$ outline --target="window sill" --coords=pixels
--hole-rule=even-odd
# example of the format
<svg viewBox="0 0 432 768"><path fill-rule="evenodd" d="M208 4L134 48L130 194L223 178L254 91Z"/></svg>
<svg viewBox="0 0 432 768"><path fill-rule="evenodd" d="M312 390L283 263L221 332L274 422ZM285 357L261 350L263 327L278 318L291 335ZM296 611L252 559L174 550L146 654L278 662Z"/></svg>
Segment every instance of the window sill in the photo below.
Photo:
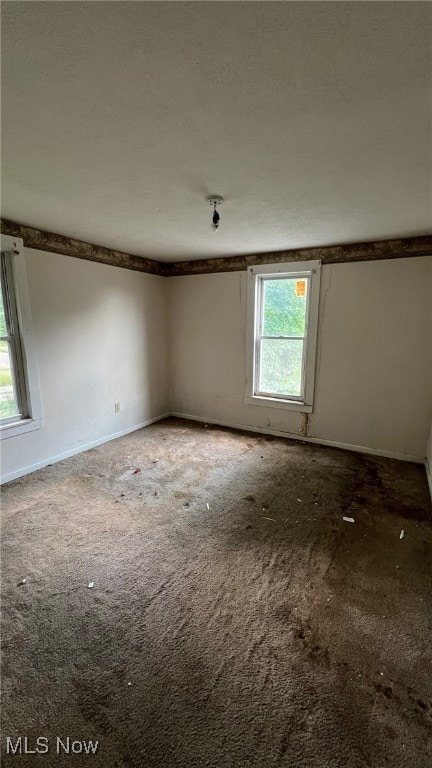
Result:
<svg viewBox="0 0 432 768"><path fill-rule="evenodd" d="M262 396L254 395L245 397L245 403L251 405L258 405L288 410L299 411L303 413L311 413L313 409L313 405L308 405L302 402L295 400L287 400Z"/></svg>
<svg viewBox="0 0 432 768"><path fill-rule="evenodd" d="M0 426L0 440L1 440L17 436L21 434L39 429L42 425L42 419L30 419L25 419Z"/></svg>

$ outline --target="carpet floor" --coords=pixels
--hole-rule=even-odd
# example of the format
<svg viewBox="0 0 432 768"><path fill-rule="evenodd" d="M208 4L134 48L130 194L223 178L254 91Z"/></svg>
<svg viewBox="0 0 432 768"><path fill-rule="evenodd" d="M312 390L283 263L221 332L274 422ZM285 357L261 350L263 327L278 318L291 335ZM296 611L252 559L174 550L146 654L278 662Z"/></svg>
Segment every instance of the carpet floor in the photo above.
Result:
<svg viewBox="0 0 432 768"><path fill-rule="evenodd" d="M4 766L53 768L67 765L113 768L428 768L432 765L432 509L423 467L314 445L169 419L8 484L2 490L2 584L3 656L2 757ZM43 753L30 754L40 736ZM99 742L94 755L88 741Z"/></svg>

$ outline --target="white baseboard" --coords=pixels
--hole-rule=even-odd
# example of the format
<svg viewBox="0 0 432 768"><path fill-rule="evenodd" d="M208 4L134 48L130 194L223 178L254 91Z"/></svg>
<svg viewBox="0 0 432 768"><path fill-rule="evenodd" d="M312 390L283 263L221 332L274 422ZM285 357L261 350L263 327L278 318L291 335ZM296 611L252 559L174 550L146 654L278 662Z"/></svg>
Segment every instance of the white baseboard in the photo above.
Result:
<svg viewBox="0 0 432 768"><path fill-rule="evenodd" d="M427 459L426 458L425 463L426 474L427 478L431 497L432 500L432 469Z"/></svg>
<svg viewBox="0 0 432 768"><path fill-rule="evenodd" d="M424 457L362 446L311 437L305 437L298 434L271 429L236 423L222 421L215 419L208 419L198 416L176 412L171 412L170 416L174 417L196 421L203 423L209 423L221 426L280 437L331 447L340 448L346 450L411 462L424 464Z"/></svg>
<svg viewBox="0 0 432 768"><path fill-rule="evenodd" d="M63 453L53 456L41 461L0 477L0 485L4 484L35 471L43 468L50 464L53 464L118 438L138 430L169 417L171 413L165 413L161 415L115 433L108 435L86 444L78 446Z"/></svg>
<svg viewBox="0 0 432 768"><path fill-rule="evenodd" d="M262 434L266 434L309 443L316 444L400 460L424 464L432 498L432 473L430 467L423 457L339 442L310 437L305 437L294 433L224 421L178 412L168 412L161 415L120 431L83 445L78 446L66 452L59 454L0 477L0 485L10 482L25 475L43 468L49 464L53 464L148 426L171 416L179 418Z"/></svg>

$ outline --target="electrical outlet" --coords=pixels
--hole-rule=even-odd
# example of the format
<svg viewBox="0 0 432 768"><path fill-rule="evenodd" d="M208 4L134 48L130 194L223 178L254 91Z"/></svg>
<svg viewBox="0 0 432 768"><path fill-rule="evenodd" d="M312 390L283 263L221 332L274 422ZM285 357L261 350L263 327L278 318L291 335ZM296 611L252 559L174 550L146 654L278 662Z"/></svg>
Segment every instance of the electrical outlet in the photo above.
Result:
<svg viewBox="0 0 432 768"><path fill-rule="evenodd" d="M120 402L116 402L115 404L114 402L114 407L115 413L119 413L120 411Z"/></svg>

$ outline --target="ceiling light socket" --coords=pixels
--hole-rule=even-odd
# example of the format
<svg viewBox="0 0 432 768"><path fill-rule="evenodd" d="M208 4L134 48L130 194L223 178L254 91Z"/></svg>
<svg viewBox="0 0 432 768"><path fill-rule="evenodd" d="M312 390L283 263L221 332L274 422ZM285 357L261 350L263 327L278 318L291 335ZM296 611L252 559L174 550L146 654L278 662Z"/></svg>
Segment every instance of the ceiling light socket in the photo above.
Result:
<svg viewBox="0 0 432 768"><path fill-rule="evenodd" d="M212 229L216 231L219 229L220 220L220 216L217 210L217 206L222 204L224 202L222 197L218 195L212 195L207 198L208 203L213 206Z"/></svg>

